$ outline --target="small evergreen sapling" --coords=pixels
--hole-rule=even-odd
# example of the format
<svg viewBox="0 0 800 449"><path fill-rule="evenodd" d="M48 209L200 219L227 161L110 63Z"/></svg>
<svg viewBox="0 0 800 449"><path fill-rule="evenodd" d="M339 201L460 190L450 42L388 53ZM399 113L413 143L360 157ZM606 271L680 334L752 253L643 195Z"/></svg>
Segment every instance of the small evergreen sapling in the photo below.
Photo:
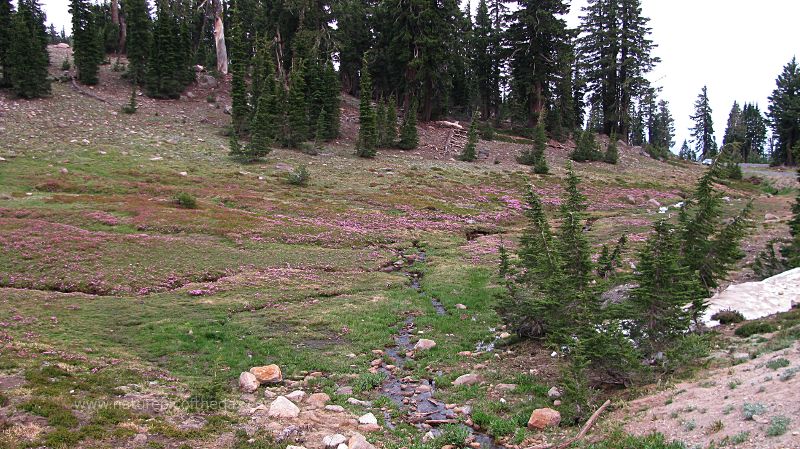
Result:
<svg viewBox="0 0 800 449"><path fill-rule="evenodd" d="M365 56L362 63L360 86L359 129L358 138L356 144L356 155L365 158L371 158L376 155L377 135L376 113L371 103L372 87L371 79L369 73L367 60Z"/></svg>
<svg viewBox="0 0 800 449"><path fill-rule="evenodd" d="M477 117L478 113L476 111L473 115L468 132L467 142L458 158L460 160L466 162L471 162L477 160L477 144L478 140Z"/></svg>
<svg viewBox="0 0 800 449"><path fill-rule="evenodd" d="M534 131L534 142L533 147L522 152L516 159L520 164L533 166L534 173L539 174L549 174L549 168L545 156L547 145L547 138L544 119L540 118L539 122Z"/></svg>
<svg viewBox="0 0 800 449"><path fill-rule="evenodd" d="M398 135L397 128L397 107L395 97L391 95L387 106L386 117L385 142L387 147L396 147Z"/></svg>
<svg viewBox="0 0 800 449"><path fill-rule="evenodd" d="M287 145L291 148L297 148L309 138L309 123L308 108L306 96L306 87L304 71L304 63L298 60L292 68L290 76L290 82L287 103Z"/></svg>
<svg viewBox="0 0 800 449"><path fill-rule="evenodd" d="M409 150L417 148L419 142L417 128L417 105L416 100L411 100L411 106L404 116L404 120L402 124L398 146L400 149Z"/></svg>
<svg viewBox="0 0 800 449"><path fill-rule="evenodd" d="M605 153L603 157L604 162L615 165L618 161L619 155L617 144L617 138L615 134L612 134L609 139L609 142Z"/></svg>

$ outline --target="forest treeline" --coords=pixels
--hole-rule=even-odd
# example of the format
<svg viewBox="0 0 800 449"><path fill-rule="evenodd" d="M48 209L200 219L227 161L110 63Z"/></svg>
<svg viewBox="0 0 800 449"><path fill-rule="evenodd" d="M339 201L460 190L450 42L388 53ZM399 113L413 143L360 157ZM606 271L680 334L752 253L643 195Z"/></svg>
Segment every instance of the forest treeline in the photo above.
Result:
<svg viewBox="0 0 800 449"><path fill-rule="evenodd" d="M97 66L106 60L105 54L128 54L127 76L144 87L149 96L175 99L194 78L192 66L199 65L222 74L239 72L248 87L261 81L255 79L260 49L268 56L277 81L289 91L292 71L302 66L307 96L322 95L309 87L315 71L324 72L328 64L334 67L337 85L345 92L359 97L362 73L370 72L372 100L394 98L400 110L407 111L415 102L421 122L447 117L470 118L477 112L486 126L510 126L531 137L539 120L544 120L547 134L560 141L575 136L575 130L586 129L646 147L656 157L668 156L674 144L674 123L668 102L647 78L658 63L648 18L642 12L641 0L588 0L577 28L569 28L565 18L571 7L569 0L478 0L477 5L451 0L427 1L309 0L108 0L101 2L70 0L73 32L72 39L79 81L89 84L97 83ZM766 115L755 104L733 105L723 145L735 143L741 160L795 164L793 151L800 139L800 70L793 59L780 75ZM42 82L42 57L24 60L13 55L41 54L36 48L64 37L44 27L44 15L37 0L20 0L16 13L10 0L0 0L0 64L3 68L3 83L25 98L47 94ZM697 100L692 138L679 153L686 159L714 158L718 152L705 88ZM242 99L253 114L259 101L249 92Z"/></svg>

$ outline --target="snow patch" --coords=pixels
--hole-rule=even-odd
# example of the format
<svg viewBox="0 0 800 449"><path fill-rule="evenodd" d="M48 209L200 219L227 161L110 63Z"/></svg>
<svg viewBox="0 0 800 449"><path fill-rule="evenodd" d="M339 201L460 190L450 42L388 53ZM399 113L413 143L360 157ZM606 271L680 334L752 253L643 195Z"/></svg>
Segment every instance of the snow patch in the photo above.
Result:
<svg viewBox="0 0 800 449"><path fill-rule="evenodd" d="M718 293L709 300L710 304L703 318L709 327L720 325L717 321L713 321L710 317L717 312L722 310L731 309L738 311L748 320L756 319L790 310L794 304L800 304L800 267L758 282L750 282L730 286L723 291Z"/></svg>

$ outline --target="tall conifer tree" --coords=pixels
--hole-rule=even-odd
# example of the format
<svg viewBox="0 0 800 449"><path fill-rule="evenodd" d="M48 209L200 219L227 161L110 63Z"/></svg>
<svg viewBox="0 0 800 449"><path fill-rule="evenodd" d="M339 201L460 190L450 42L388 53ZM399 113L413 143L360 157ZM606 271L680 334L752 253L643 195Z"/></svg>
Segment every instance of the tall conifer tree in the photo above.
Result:
<svg viewBox="0 0 800 449"><path fill-rule="evenodd" d="M712 111L708 94L707 86L704 86L695 103L695 111L691 118L695 125L691 129L691 134L695 141L695 149L701 155L700 159L712 158L716 157L718 153L718 147L714 135L714 128L712 115Z"/></svg>
<svg viewBox="0 0 800 449"><path fill-rule="evenodd" d="M49 56L47 52L47 36L44 22L45 16L37 0L19 0L17 12L13 15L11 33L12 39L10 44L8 56L12 89L17 96L30 99L44 96L50 94L50 82L48 76Z"/></svg>
<svg viewBox="0 0 800 449"><path fill-rule="evenodd" d="M800 140L800 66L794 58L785 66L776 81L776 87L769 99L769 116L772 125L773 133L778 139L772 156L775 163L793 165L797 163L796 155L793 151Z"/></svg>
<svg viewBox="0 0 800 449"><path fill-rule="evenodd" d="M0 87L7 87L11 85L11 68L10 49L13 36L12 31L12 21L14 10L11 0L0 0Z"/></svg>

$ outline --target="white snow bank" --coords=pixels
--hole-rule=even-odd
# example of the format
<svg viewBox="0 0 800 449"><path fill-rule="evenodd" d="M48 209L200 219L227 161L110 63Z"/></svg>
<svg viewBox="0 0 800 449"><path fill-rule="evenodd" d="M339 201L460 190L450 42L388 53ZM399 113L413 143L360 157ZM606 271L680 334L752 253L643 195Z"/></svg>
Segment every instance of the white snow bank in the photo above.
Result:
<svg viewBox="0 0 800 449"><path fill-rule="evenodd" d="M758 282L750 282L730 286L723 291L718 293L709 300L710 305L702 319L711 327L718 325L718 321L713 321L710 317L720 310L731 309L738 311L744 315L745 319L751 320L790 310L793 304L800 304L800 267Z"/></svg>

